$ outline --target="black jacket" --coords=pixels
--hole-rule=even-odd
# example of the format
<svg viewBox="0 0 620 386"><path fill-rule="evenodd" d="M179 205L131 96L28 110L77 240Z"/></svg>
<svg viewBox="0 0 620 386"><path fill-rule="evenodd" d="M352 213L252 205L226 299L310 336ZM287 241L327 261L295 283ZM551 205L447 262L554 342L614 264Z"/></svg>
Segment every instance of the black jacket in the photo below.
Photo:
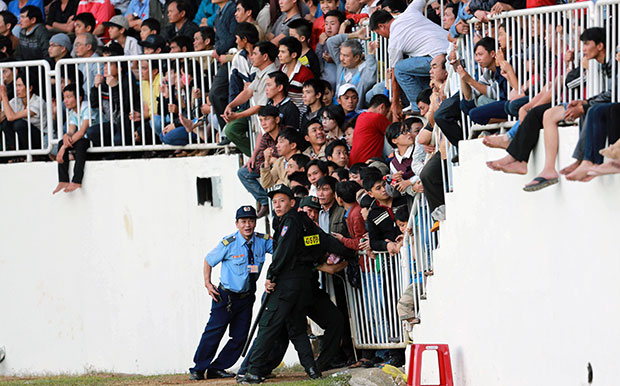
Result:
<svg viewBox="0 0 620 386"><path fill-rule="evenodd" d="M311 277L313 265L320 263L326 252L332 252L348 259L353 258L357 252L347 248L332 236L322 231L305 213L299 212L293 208L280 218L278 225L273 236L275 246L272 261L267 271L267 279L274 282L279 278L293 279L299 277Z"/></svg>
<svg viewBox="0 0 620 386"><path fill-rule="evenodd" d="M400 230L396 224L393 215L397 208L404 205L407 205L408 201L407 197L403 196L399 197L393 198L392 207L392 214L384 207L379 205L375 200L370 207L366 224L369 235L371 248L376 251L387 251L387 243L385 240L395 241L397 237L401 234Z"/></svg>

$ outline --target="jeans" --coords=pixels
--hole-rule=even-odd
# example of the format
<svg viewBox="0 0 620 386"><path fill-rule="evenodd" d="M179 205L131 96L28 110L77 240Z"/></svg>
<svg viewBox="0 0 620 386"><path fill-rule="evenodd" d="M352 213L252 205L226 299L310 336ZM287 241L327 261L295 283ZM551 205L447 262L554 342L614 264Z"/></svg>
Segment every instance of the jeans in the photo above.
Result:
<svg viewBox="0 0 620 386"><path fill-rule="evenodd" d="M520 121L517 121L513 126L507 133L508 138L511 140L513 139L517 132L520 124Z"/></svg>
<svg viewBox="0 0 620 386"><path fill-rule="evenodd" d="M468 114L473 123L484 125L488 124L490 120L494 118L499 119L507 119L507 115L504 109L505 101L496 101L476 107L474 102L472 99L471 101L463 99L460 103L461 109L464 113Z"/></svg>
<svg viewBox="0 0 620 386"><path fill-rule="evenodd" d="M519 113L519 109L527 103L529 102L529 98L530 97L527 96L516 99L517 100L507 101L505 103L504 110L508 115L517 116L518 118Z"/></svg>
<svg viewBox="0 0 620 386"><path fill-rule="evenodd" d="M267 193L263 187L261 186L259 181L260 175L258 172L251 172L245 167L239 168L237 173L238 177L242 184L246 189L261 205L266 206L268 205L268 198Z"/></svg>
<svg viewBox="0 0 620 386"><path fill-rule="evenodd" d="M112 126L110 122L106 122L102 123L98 123L87 128L87 135L94 147L107 146L115 145L119 146L123 144L123 135L122 133L123 129L120 122L115 122L113 127L114 131L112 134ZM133 137L133 125L129 122L124 122L125 142L126 145L131 145Z"/></svg>
<svg viewBox="0 0 620 386"><path fill-rule="evenodd" d="M584 151L584 155L583 160L587 160L597 164L603 163L604 158L599 152L605 145L608 134L609 125L607 112L613 104L611 103L594 104L588 111L585 120L583 131L585 132Z"/></svg>
<svg viewBox="0 0 620 386"><path fill-rule="evenodd" d="M430 68L430 63L433 59L429 56L425 56L423 57L412 57L400 61L395 65L394 70L395 77L397 81L407 98L411 102L412 111L419 112L416 104L418 94L423 90L429 87L430 78L429 74Z"/></svg>
<svg viewBox="0 0 620 386"><path fill-rule="evenodd" d="M158 136L159 137L161 133L164 126L170 123L170 116L171 115L168 114L164 115L164 118L162 123L162 116L160 115L154 115L152 118L152 124L153 124L156 136Z"/></svg>
<svg viewBox="0 0 620 386"><path fill-rule="evenodd" d="M177 127L166 134L161 133L160 136L161 141L165 144L179 146L183 146L189 144L190 141L187 130L182 125L181 127ZM192 132L191 137L192 142L197 142L197 138L196 134Z"/></svg>

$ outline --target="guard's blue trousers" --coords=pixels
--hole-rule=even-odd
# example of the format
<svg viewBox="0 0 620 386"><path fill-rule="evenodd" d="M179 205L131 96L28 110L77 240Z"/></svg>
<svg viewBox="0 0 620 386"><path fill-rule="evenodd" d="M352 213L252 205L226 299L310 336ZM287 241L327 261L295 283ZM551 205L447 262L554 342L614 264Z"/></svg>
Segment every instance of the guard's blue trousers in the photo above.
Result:
<svg viewBox="0 0 620 386"><path fill-rule="evenodd" d="M250 328L252 315L252 308L255 298L254 294L244 297L224 291L220 287L218 291L221 296L221 301L212 303L211 314L202 336L194 357L195 366L190 371L204 372L209 369L225 370L234 365L240 356ZM229 340L223 348L216 359L214 360L217 349L228 326L229 328Z"/></svg>

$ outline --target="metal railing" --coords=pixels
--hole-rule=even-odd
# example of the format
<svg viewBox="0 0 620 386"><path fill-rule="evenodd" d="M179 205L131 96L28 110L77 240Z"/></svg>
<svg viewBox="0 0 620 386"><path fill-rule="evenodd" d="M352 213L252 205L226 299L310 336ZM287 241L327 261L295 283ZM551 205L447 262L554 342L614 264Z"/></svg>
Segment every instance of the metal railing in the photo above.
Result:
<svg viewBox="0 0 620 386"><path fill-rule="evenodd" d="M42 125L31 107L23 119L28 131L21 122L17 130L13 130L14 124L6 118L4 104L1 117L0 157L29 156L50 154L68 130L69 117L73 117L74 131L82 128L83 122L88 121L86 134L93 144L88 152L145 151L180 149L210 149L218 147L220 128L214 115L210 117L205 106L218 65L212 57L212 51L184 53L61 59L52 71L47 61L12 62L0 64L3 75L0 84L9 84L9 94L17 95L20 82L17 75L23 72L27 90L32 86L38 91L23 97L26 105L30 105L30 99L34 97L44 118ZM75 96L76 105L69 109L65 105L63 88L71 83L76 84Z"/></svg>
<svg viewBox="0 0 620 386"><path fill-rule="evenodd" d="M413 289L413 302L416 319L420 319L420 301L426 299L426 290L427 278L433 274L433 254L438 245L437 232L431 232L433 222L428 205L423 194L416 194L409 222L413 233L405 235L403 246L399 254L391 255L387 252L375 252L371 255L362 254L359 260L359 273L361 280L360 288L354 288L346 279L346 290L349 313L349 320L354 346L359 349L405 348L408 343L407 337L403 329L403 324L397 312L397 305L405 289L411 285Z"/></svg>
<svg viewBox="0 0 620 386"><path fill-rule="evenodd" d="M53 118L52 104L49 100L52 94L51 88L50 67L47 61L41 60L35 61L0 63L0 84L5 90L0 107L0 157L14 157L27 156L29 160L34 155L41 155L48 154L52 147ZM26 115L22 116L24 111Z"/></svg>

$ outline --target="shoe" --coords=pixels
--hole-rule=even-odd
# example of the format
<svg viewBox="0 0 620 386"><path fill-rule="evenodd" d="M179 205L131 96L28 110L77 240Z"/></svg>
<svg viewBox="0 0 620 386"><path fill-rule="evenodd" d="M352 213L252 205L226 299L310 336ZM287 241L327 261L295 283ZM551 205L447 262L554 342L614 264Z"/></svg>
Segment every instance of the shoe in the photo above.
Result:
<svg viewBox="0 0 620 386"><path fill-rule="evenodd" d="M231 143L231 140L227 138L224 138L216 145L221 146L225 146Z"/></svg>
<svg viewBox="0 0 620 386"><path fill-rule="evenodd" d="M257 218L261 218L265 216L267 214L269 210L268 205L261 205L261 206L258 212L257 213Z"/></svg>
<svg viewBox="0 0 620 386"><path fill-rule="evenodd" d="M317 379L322 377L322 375L320 371L315 367L312 367L307 370L306 371L306 372L311 379Z"/></svg>
<svg viewBox="0 0 620 386"><path fill-rule="evenodd" d="M223 370L217 369L208 369L206 378L209 379L231 378L235 377L235 374L227 372Z"/></svg>
<svg viewBox="0 0 620 386"><path fill-rule="evenodd" d="M347 362L339 359L334 359L329 365L329 369L337 369L342 368L347 366Z"/></svg>
<svg viewBox="0 0 620 386"><path fill-rule="evenodd" d="M271 379L276 378L276 374L274 374L273 372L269 374L264 377L266 379Z"/></svg>
<svg viewBox="0 0 620 386"><path fill-rule="evenodd" d="M265 380L262 377L248 373L246 373L245 376L237 378L237 383L244 384L258 384L263 382Z"/></svg>
<svg viewBox="0 0 620 386"><path fill-rule="evenodd" d="M192 380L203 380L205 379L204 374L204 372L194 370L190 370L190 375L189 379Z"/></svg>

